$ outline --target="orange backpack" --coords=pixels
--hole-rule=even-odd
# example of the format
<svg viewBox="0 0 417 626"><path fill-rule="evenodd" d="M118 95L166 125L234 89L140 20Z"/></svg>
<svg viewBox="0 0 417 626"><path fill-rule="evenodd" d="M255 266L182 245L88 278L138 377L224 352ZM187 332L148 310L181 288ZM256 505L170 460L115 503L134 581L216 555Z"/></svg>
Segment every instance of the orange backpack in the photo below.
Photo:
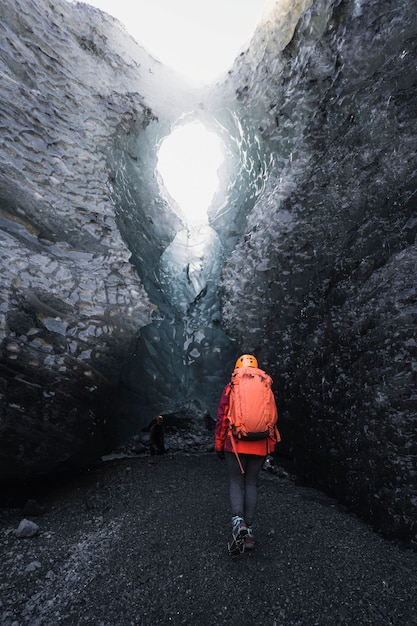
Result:
<svg viewBox="0 0 417 626"><path fill-rule="evenodd" d="M234 439L256 440L268 438L275 430L279 441L279 435L276 424L278 415L274 395L271 388L272 384L272 378L259 368L247 367L241 367L234 370L231 379L229 401L228 417L230 425L230 437L234 448Z"/></svg>

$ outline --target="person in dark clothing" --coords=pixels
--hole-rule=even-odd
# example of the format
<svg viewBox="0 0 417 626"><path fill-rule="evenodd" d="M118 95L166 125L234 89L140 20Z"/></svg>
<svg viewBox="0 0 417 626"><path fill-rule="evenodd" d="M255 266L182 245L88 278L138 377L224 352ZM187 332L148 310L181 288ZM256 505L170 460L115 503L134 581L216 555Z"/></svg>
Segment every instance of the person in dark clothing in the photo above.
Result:
<svg viewBox="0 0 417 626"><path fill-rule="evenodd" d="M253 534L253 524L257 500L257 484L258 476L266 458L273 454L277 442L280 438L277 427L272 430L267 438L254 440L240 439L232 442L232 436L229 429L229 420L228 415L230 399L231 383L229 382L223 390L218 407L217 418L215 429L215 448L218 458L227 462L229 477L229 493L232 518L232 534L228 546L229 552L233 556L242 552L252 550L255 546L255 540ZM236 361L235 368L253 368L258 372L258 362L254 356L245 354ZM277 418L275 400L272 401ZM238 455L241 461L236 460Z"/></svg>
<svg viewBox="0 0 417 626"><path fill-rule="evenodd" d="M164 431L163 416L158 414L150 430L149 440L150 450L150 454L151 456L164 454L166 452L164 438Z"/></svg>

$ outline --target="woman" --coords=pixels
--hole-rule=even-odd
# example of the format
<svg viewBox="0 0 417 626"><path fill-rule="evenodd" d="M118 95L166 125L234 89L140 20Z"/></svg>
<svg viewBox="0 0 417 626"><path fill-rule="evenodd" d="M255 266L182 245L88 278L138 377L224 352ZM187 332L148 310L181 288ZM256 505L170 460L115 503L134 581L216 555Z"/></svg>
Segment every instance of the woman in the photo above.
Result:
<svg viewBox="0 0 417 626"><path fill-rule="evenodd" d="M232 534L228 544L228 548L231 555L237 555L244 551L252 550L255 546L255 541L252 528L257 500L257 486L258 476L267 455L273 453L277 442L280 438L276 425L277 415L275 400L271 391L268 399L273 427L268 428L266 436L256 440L234 437L231 433L229 411L232 395L233 382L229 382L224 389L218 406L217 419L215 431L215 449L218 456L222 460L226 459L229 475L229 493L232 517ZM259 369L255 356L244 354L236 361L234 375L246 373L253 378L260 376L272 382L269 376ZM254 368L253 372L247 369L237 373L236 368Z"/></svg>

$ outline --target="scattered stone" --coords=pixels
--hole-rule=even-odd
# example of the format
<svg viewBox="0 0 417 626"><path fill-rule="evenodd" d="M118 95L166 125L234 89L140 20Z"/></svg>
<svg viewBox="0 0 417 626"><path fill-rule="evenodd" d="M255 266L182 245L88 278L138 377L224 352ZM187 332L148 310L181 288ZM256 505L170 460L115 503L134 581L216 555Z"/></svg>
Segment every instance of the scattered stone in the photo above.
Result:
<svg viewBox="0 0 417 626"><path fill-rule="evenodd" d="M18 528L16 529L15 534L17 538L27 538L32 537L39 533L40 528L37 524L27 519L23 519L19 524Z"/></svg>
<svg viewBox="0 0 417 626"><path fill-rule="evenodd" d="M25 569L25 573L30 573L35 571L41 568L41 563L38 561L32 561Z"/></svg>

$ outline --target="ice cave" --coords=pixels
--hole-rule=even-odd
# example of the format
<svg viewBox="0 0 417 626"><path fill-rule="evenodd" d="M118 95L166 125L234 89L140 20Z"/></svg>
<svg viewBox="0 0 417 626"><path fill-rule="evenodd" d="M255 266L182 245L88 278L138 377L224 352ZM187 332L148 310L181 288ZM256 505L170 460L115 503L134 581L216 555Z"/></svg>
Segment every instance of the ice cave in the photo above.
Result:
<svg viewBox="0 0 417 626"><path fill-rule="evenodd" d="M1 289L0 294L0 472L2 487L21 486L64 469L81 469L139 432L158 413L176 415L187 405L205 418L197 426L204 430L215 417L217 402L238 355L249 350L272 376L279 407L283 455L290 457L299 475L337 498L384 534L417 546L417 346L416 251L417 19L412 0L275 0L256 28L253 37L223 77L208 86L191 89L133 39L117 20L86 4L61 0L3 0L0 7L0 238ZM163 163L170 137L180 136L168 169ZM179 191L171 184L182 177L186 182Z"/></svg>

